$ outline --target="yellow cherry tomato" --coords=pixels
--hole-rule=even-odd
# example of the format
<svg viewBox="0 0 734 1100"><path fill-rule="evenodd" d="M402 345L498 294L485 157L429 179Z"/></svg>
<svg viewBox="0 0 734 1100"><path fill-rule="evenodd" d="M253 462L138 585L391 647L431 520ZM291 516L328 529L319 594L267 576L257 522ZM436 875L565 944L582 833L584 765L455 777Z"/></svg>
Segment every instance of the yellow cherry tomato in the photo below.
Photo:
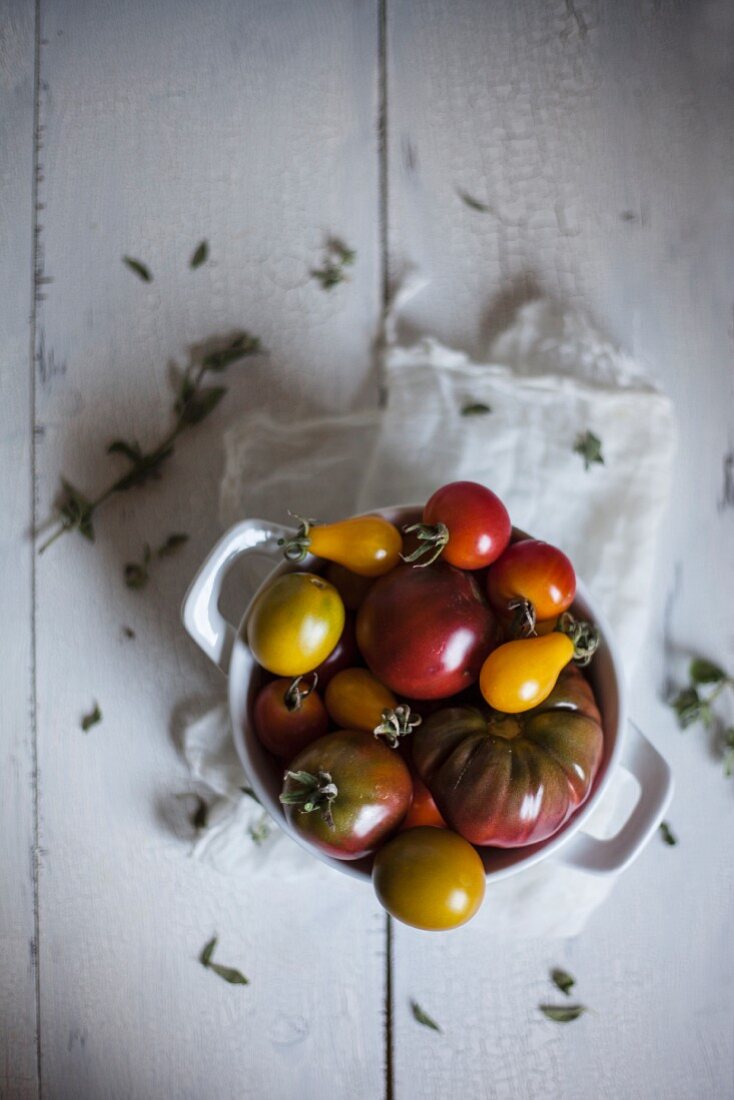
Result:
<svg viewBox="0 0 734 1100"><path fill-rule="evenodd" d="M247 640L254 657L262 667L278 676L296 677L311 671L327 658L339 640L345 623L345 609L340 596L334 587L318 575L303 572L286 574L278 578L256 598L249 616L247 626Z"/></svg>
<svg viewBox="0 0 734 1100"><path fill-rule="evenodd" d="M405 923L424 930L446 930L464 924L478 911L485 893L485 872L483 863L474 847L462 837L450 830L423 826L404 831L381 847L375 856L372 876L374 888L379 901L392 916Z"/></svg>
<svg viewBox="0 0 734 1100"><path fill-rule="evenodd" d="M302 560L308 552L332 562L340 564L362 577L378 577L390 571L399 563L402 546L402 537L398 529L384 518L374 515L364 515L329 524L314 525L304 519L296 535L285 542L284 551L286 557L294 561Z"/></svg>
<svg viewBox="0 0 734 1100"><path fill-rule="evenodd" d="M397 707L397 699L371 672L362 668L350 668L337 673L329 683L326 689L324 700L328 713L337 726L348 729L363 730L371 733L380 723L383 710Z"/></svg>
<svg viewBox="0 0 734 1100"><path fill-rule="evenodd" d="M481 669L479 682L482 695L490 706L501 712L512 714L529 710L543 702L551 693L561 670L574 657L574 643L566 634L554 632L547 635L516 640L501 645L488 656Z"/></svg>

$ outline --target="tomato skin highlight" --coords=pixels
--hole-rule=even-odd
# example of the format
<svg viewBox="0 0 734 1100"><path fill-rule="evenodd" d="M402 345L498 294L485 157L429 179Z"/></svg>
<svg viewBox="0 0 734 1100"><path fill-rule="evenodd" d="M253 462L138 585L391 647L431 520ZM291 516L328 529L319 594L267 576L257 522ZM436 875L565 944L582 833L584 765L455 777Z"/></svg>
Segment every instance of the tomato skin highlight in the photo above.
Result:
<svg viewBox="0 0 734 1100"><path fill-rule="evenodd" d="M413 734L413 762L449 826L476 845L510 848L536 843L553 836L588 798L603 755L604 741L600 715L591 688L581 672L573 664L563 669L551 694L538 708L514 716L472 707L448 707L431 715Z"/></svg>
<svg viewBox="0 0 734 1100"><path fill-rule="evenodd" d="M251 609L247 624L247 640L254 657L263 668L277 676L297 677L311 671L327 658L338 642L344 628L345 609L337 590L321 577L311 573L294 572L281 575L259 594Z"/></svg>
<svg viewBox="0 0 734 1100"><path fill-rule="evenodd" d="M478 483L467 481L457 481L441 487L429 499L423 511L423 523L432 527L442 523L448 529L449 539L442 552L442 560L461 569L476 570L492 565L509 544L512 529L509 514L499 497L488 488Z"/></svg>
<svg viewBox="0 0 734 1100"><path fill-rule="evenodd" d="M363 577L373 578L386 574L399 563L402 546L402 536L397 528L381 516L368 515L351 518L327 525L315 525L309 528L308 537L310 552L317 556L338 564Z"/></svg>
<svg viewBox="0 0 734 1100"><path fill-rule="evenodd" d="M505 714L515 714L530 710L544 701L551 693L561 671L574 656L574 644L566 634L554 632L544 636L521 639L504 643L492 652L485 661L480 673L480 689L485 700L494 709Z"/></svg>
<svg viewBox="0 0 734 1100"><path fill-rule="evenodd" d="M373 872L373 885L379 901L392 916L404 923L420 929L435 931L447 930L464 924L478 911L484 897L486 881L483 863L475 849L457 833L444 829L418 827L402 832L382 847L375 856Z"/></svg>
<svg viewBox="0 0 734 1100"><path fill-rule="evenodd" d="M325 694L325 705L331 719L339 727L372 733L380 723L383 710L396 708L397 700L393 693L381 683L369 670L362 668L350 668L340 672L330 681Z"/></svg>
<svg viewBox="0 0 734 1100"><path fill-rule="evenodd" d="M256 698L253 710L253 719L256 734L263 745L282 760L289 761L309 744L325 734L328 729L328 715L323 702L316 692L312 691L302 699L297 709L289 709L286 700L286 695L293 681L283 677L272 681L260 690Z"/></svg>
<svg viewBox="0 0 734 1100"><path fill-rule="evenodd" d="M357 615L357 641L368 666L378 679L401 699L430 700L454 695L476 681L483 660L498 641L497 621L472 577L441 561L423 568L401 565L386 576L377 580L366 597Z"/></svg>
<svg viewBox="0 0 734 1100"><path fill-rule="evenodd" d="M550 544L535 539L524 539L509 546L494 564L487 574L487 593L492 607L504 618L512 617L512 610L508 605L514 600L523 599L532 604L538 622L556 618L571 606L576 592L576 576L571 562L563 552Z"/></svg>
<svg viewBox="0 0 734 1100"><path fill-rule="evenodd" d="M319 811L303 812L297 805L285 804L284 809L287 820L309 844L337 859L356 860L370 853L396 830L409 807L412 796L412 781L408 768L400 756L369 734L361 731L341 730L327 735L312 743L291 762L289 772L328 773L339 791L331 806L334 828L330 828ZM283 790L291 791L299 785L286 775Z"/></svg>

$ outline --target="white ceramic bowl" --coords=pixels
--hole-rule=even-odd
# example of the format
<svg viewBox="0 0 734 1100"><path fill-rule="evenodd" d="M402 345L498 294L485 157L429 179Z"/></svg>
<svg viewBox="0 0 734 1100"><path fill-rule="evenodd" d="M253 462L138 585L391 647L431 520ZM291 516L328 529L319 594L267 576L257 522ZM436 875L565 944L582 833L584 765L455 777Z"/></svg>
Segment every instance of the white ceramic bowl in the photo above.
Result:
<svg viewBox="0 0 734 1100"><path fill-rule="evenodd" d="M589 798L556 835L545 841L516 849L478 848L489 879L501 879L549 857L589 872L604 875L622 870L634 859L660 823L672 794L672 776L667 763L636 727L627 720L623 674L609 629L580 582L573 608L578 617L593 621L600 630L602 641L588 671L602 717L605 744L604 755ZM294 529L252 518L233 526L214 547L193 581L183 603L182 616L187 631L207 655L228 677L229 710L235 744L254 791L279 825L305 848L300 835L289 826L278 798L281 789L283 769L261 745L254 732L250 714L261 676L245 641L248 615L256 594L278 575L294 570L320 570L325 564L310 556L296 566L285 561L276 540L292 534ZM277 564L249 600L238 631L221 615L218 604L224 577L235 560L243 554L264 554ZM621 830L611 839L598 840L583 832L583 826L603 796L615 769L621 767L632 773L639 786L639 799ZM338 861L307 848L308 853L344 873L367 881L371 873L372 857L356 861ZM378 513L400 526L420 520L420 505L380 509Z"/></svg>

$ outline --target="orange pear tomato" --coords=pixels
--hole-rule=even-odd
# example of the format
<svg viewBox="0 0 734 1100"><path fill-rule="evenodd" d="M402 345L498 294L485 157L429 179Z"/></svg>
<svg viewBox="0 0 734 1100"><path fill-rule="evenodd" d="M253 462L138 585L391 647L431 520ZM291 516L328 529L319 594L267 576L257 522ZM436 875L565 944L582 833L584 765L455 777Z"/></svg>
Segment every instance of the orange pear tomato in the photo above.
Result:
<svg viewBox="0 0 734 1100"><path fill-rule="evenodd" d="M357 729L372 733L381 722L383 711L394 709L397 705L397 698L366 668L350 668L337 673L329 683L325 695L325 704L329 715L336 725L346 729Z"/></svg>

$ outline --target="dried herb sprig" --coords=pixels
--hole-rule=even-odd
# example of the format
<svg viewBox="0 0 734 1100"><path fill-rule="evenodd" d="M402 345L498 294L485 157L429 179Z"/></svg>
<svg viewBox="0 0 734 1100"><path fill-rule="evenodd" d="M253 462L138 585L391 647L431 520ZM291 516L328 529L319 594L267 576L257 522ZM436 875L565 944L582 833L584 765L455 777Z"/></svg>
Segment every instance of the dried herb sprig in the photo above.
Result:
<svg viewBox="0 0 734 1100"><path fill-rule="evenodd" d="M244 330L219 349L208 352L200 361L192 361L180 380L173 408L173 425L158 444L145 452L135 440L116 439L107 448L107 454L121 456L128 464L127 470L94 498L88 498L62 477L62 494L57 506L57 528L39 549L41 554L63 534L75 530L90 541L95 539L94 520L99 509L114 495L146 484L161 477L163 465L173 452L175 444L181 434L197 425L213 412L227 391L223 386L203 386L206 375L223 373L233 363L260 353L262 349L258 338Z"/></svg>
<svg viewBox="0 0 734 1100"><path fill-rule="evenodd" d="M86 733L90 728L102 721L102 714L98 703L95 701L93 709L81 718L81 730Z"/></svg>
<svg viewBox="0 0 734 1100"><path fill-rule="evenodd" d="M667 821L661 821L659 828L663 842L669 846L674 846L678 843L676 835L674 834Z"/></svg>
<svg viewBox="0 0 734 1100"><path fill-rule="evenodd" d="M541 1012L549 1019L558 1022L567 1023L575 1020L588 1010L585 1006L580 1004L568 1005L563 1005L541 1004L539 1007Z"/></svg>
<svg viewBox="0 0 734 1100"><path fill-rule="evenodd" d="M144 544L141 562L129 562L125 564L123 573L126 586L133 589L141 589L146 585L149 579L149 567L152 560L171 556L187 542L189 538L188 534L176 532L169 535L163 544L153 553L148 543Z"/></svg>
<svg viewBox="0 0 734 1100"><path fill-rule="evenodd" d="M728 688L734 688L734 677L730 676L723 668L704 658L695 658L689 665L689 684L675 695L670 703L676 714L680 728L684 730L700 721L707 731L719 731L723 754L724 775L730 778L734 772L734 725L724 728L721 720L714 708L715 701Z"/></svg>
<svg viewBox="0 0 734 1100"><path fill-rule="evenodd" d="M249 979L238 969L221 965L212 961L212 957L219 938L215 935L205 946L200 955L200 962L206 968L210 969L230 984L245 985L249 985Z"/></svg>
<svg viewBox="0 0 734 1100"><path fill-rule="evenodd" d="M562 992L568 996L576 983L574 978L567 972L560 968L555 968L551 970L550 977L556 987Z"/></svg>
<svg viewBox="0 0 734 1100"><path fill-rule="evenodd" d="M574 452L580 454L584 460L584 468L588 471L593 463L604 464L604 460L601 449L602 445L601 439L588 429L585 433L580 433L577 437L573 448Z"/></svg>
<svg viewBox="0 0 734 1100"><path fill-rule="evenodd" d="M411 1000L410 1005L413 1018L422 1025L437 1032L441 1033L442 1029L422 1008L415 1000Z"/></svg>
<svg viewBox="0 0 734 1100"><path fill-rule="evenodd" d="M330 238L325 247L321 268L311 269L311 275L321 283L323 289L329 290L348 279L345 268L353 265L356 259L356 251L348 247L339 238Z"/></svg>

